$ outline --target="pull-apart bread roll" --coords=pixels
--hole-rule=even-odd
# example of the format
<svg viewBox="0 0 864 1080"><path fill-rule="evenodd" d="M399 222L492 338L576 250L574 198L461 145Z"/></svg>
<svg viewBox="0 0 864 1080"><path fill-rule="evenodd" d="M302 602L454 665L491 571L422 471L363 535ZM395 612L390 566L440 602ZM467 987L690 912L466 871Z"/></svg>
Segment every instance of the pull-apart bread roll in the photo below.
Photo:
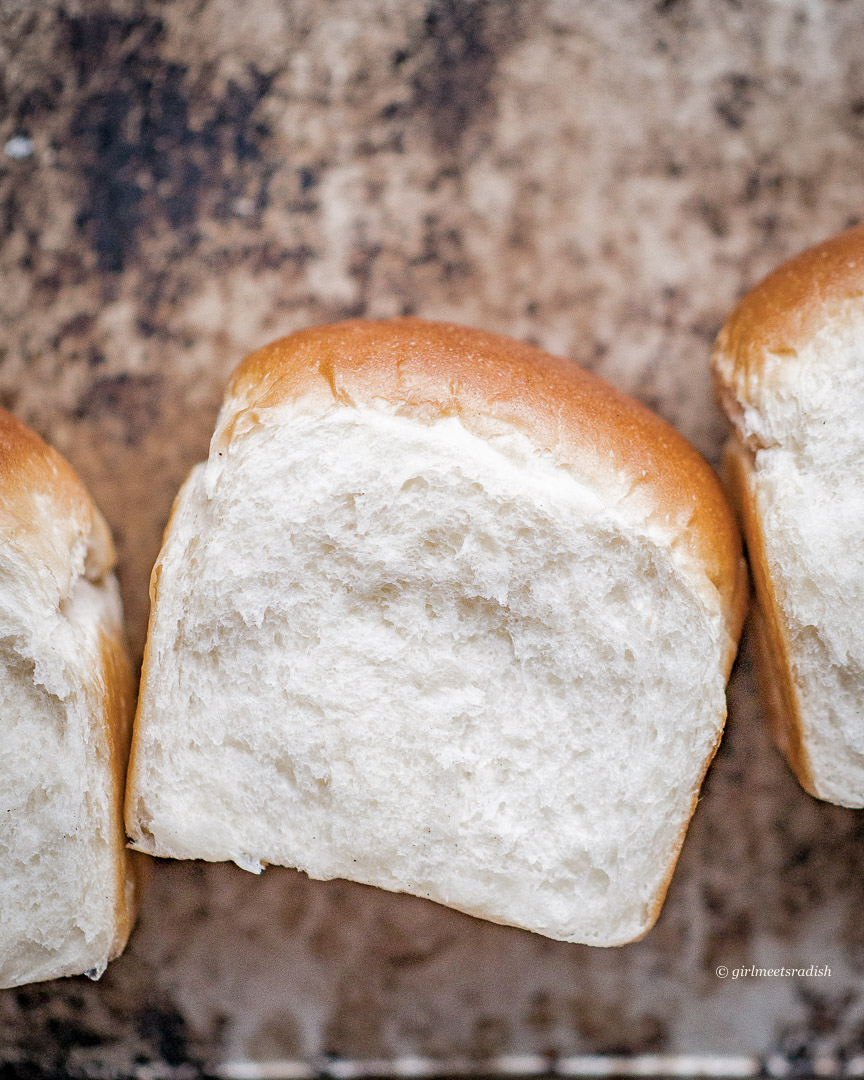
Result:
<svg viewBox="0 0 864 1080"><path fill-rule="evenodd" d="M295 334L250 356L233 376L206 463L196 466L178 498L152 581L153 607L127 799L127 825L136 847L158 855L299 867L315 878L342 877L423 896L472 914L566 940L611 945L641 936L655 919L725 717L724 689L741 623L744 587L738 533L718 480L697 453L660 419L595 377L524 344L462 327L408 319L380 323L354 321Z"/></svg>
<svg viewBox="0 0 864 1080"><path fill-rule="evenodd" d="M125 945L134 913L135 887L123 830L122 803L132 704L129 664L125 650L120 599L113 572L114 552L107 525L69 464L20 421L0 409L0 805L0 988L85 972L96 978Z"/></svg>
<svg viewBox="0 0 864 1080"><path fill-rule="evenodd" d="M718 338L713 359L718 396L735 429L726 452L726 469L744 528L758 601L756 636L764 698L777 739L804 787L817 797L846 806L864 807L864 227L857 227L803 253L770 275L738 304Z"/></svg>

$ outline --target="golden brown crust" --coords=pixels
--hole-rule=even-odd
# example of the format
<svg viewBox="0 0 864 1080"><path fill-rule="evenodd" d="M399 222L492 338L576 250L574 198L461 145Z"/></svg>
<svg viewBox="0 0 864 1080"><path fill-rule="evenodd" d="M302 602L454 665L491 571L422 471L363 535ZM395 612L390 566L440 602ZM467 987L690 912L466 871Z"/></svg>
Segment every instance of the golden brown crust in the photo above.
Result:
<svg viewBox="0 0 864 1080"><path fill-rule="evenodd" d="M0 521L7 543L21 546L34 561L42 559L59 582L69 579L72 548L83 535L87 542L84 570L87 579L97 583L114 569L115 554L108 526L80 479L67 461L21 421L0 408ZM114 785L112 800L112 827L116 840L117 868L114 941L111 956L119 955L128 937L139 897L140 860L131 861L125 846L122 806L131 729L133 680L122 630L102 627L99 636L100 669L92 674L104 707L101 716L94 716L94 725L102 724L101 737L108 746Z"/></svg>
<svg viewBox="0 0 864 1080"><path fill-rule="evenodd" d="M749 402L764 373L766 357L790 356L807 343L822 327L842 318L845 309L853 303L860 307L864 293L864 228L863 224L837 235L799 254L774 271L744 297L726 321L715 346L715 372L724 387L741 403Z"/></svg>
<svg viewBox="0 0 864 1080"><path fill-rule="evenodd" d="M724 457L724 472L729 490L739 514L747 548L756 597L752 623L757 680L774 738L805 790L815 794L808 756L804 745L801 715L793 678L782 613L778 604L768 568L763 535L753 488L753 454L734 436L728 441Z"/></svg>
<svg viewBox="0 0 864 1080"><path fill-rule="evenodd" d="M680 857L684 842L701 795L701 790L705 777L721 743L728 711L724 708L713 746L705 760L701 773L695 785L690 808L683 822L674 851L669 863L665 879L662 883L654 899L647 927L633 941L642 940L655 925L660 915ZM729 670L725 674L728 679Z"/></svg>
<svg viewBox="0 0 864 1080"><path fill-rule="evenodd" d="M384 402L388 408L429 421L457 415L469 429L484 433L515 427L562 466L575 466L585 479L607 487L615 474L629 494L636 491L650 509L649 523L665 529L701 566L720 594L729 640L727 671L731 666L747 600L739 532L721 485L711 468L684 438L652 412L593 374L524 343L467 327L408 318L377 322L354 320L302 331L268 345L249 356L235 372L226 396L220 439L229 441L238 423L254 423L256 411L309 398L352 405Z"/></svg>
<svg viewBox="0 0 864 1080"><path fill-rule="evenodd" d="M96 547L98 573L105 573L113 564L114 554L106 525L79 479L65 459L22 422L0 408L0 490L3 494L0 515L13 530L11 540L23 539L42 555L54 571L60 573L76 536L81 533L98 535L100 543Z"/></svg>
<svg viewBox="0 0 864 1080"><path fill-rule="evenodd" d="M140 854L127 850L123 808L132 729L132 714L134 703L134 684L125 641L120 637L101 633L102 674L105 706L103 715L104 735L108 745L114 788L112 803L112 829L118 854L117 864L115 932L111 950L111 958L118 956L123 950L132 928L140 901L146 869L146 858Z"/></svg>

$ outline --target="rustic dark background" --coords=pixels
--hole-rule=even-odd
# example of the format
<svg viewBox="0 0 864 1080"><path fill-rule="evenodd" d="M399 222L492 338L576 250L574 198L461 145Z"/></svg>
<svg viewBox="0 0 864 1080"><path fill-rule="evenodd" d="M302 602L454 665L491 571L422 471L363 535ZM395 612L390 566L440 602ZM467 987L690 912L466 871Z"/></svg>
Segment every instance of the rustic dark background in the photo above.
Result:
<svg viewBox="0 0 864 1080"><path fill-rule="evenodd" d="M294 328L348 316L408 313L457 320L533 340L599 372L661 412L716 463L724 429L711 399L707 360L713 336L740 292L793 251L859 219L864 209L864 7L840 0L587 0L151 0L2 0L0 21L0 401L34 426L76 465L114 528L133 647L140 656L147 613L147 580L175 490L191 465L204 456L226 376L247 351ZM864 1052L864 816L816 802L800 790L766 736L745 647L732 680L729 732L708 780L659 924L643 942L609 952L562 944L475 920L416 899L270 868L260 880L229 866L159 863L128 951L97 984L75 979L0 993L0 1062L127 1071L138 1065L403 1054L460 1055L653 1051L780 1052L806 1070L813 1056ZM718 980L716 966L829 963L826 979Z"/></svg>

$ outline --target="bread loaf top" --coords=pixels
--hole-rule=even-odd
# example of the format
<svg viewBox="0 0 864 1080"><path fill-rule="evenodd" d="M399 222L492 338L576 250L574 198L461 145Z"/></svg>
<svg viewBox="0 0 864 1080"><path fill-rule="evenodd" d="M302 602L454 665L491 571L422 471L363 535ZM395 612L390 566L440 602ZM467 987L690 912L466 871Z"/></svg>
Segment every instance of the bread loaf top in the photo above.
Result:
<svg viewBox="0 0 864 1080"><path fill-rule="evenodd" d="M718 594L728 637L727 670L731 665L746 603L746 578L737 526L717 476L696 450L664 420L602 379L568 361L550 356L537 348L499 335L452 324L404 318L386 321L353 320L298 332L256 351L237 368L229 386L212 445L211 463L227 451L233 438L264 419L264 410L287 406L312 411L338 404L371 406L429 423L455 415L469 431L489 439L514 429L527 436L540 452L614 500L641 526L657 532L694 569L694 578L708 579Z"/></svg>
<svg viewBox="0 0 864 1080"><path fill-rule="evenodd" d="M763 407L777 380L775 376L821 333L839 330L864 312L864 229L863 223L800 253L771 273L741 300L727 320L716 342L713 363L719 397L733 418L741 407Z"/></svg>
<svg viewBox="0 0 864 1080"><path fill-rule="evenodd" d="M44 563L64 594L72 577L79 572L72 564L73 554L80 545L80 537L86 538L84 576L93 582L112 570L115 562L115 552L107 524L82 483L68 462L26 425L5 410L0 409L0 519L8 528L6 542L24 548L28 545L32 560Z"/></svg>

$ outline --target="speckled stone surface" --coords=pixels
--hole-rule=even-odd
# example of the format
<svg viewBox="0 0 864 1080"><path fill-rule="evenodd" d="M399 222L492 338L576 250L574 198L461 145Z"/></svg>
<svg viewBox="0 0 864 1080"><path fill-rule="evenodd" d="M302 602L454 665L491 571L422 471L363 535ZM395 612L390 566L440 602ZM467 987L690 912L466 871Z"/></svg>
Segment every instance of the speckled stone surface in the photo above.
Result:
<svg viewBox="0 0 864 1080"><path fill-rule="evenodd" d="M711 340L742 290L792 252L860 218L864 208L864 7L853 2L678 0L429 0L166 0L148 3L3 0L0 20L0 400L52 441L79 469L114 528L133 647L140 656L146 624L148 576L176 487L205 451L227 374L249 349L299 327L355 314L450 318L529 339L596 370L661 412L716 462L724 429L711 399L707 363ZM864 815L817 803L798 788L764 731L746 644L732 679L729 733L711 770L658 926L641 942L608 952L570 946L474 920L420 900L271 868L259 880L231 866L159 863L129 948L97 985L80 978L0 993L0 1061L123 1072L138 1064L369 1056L650 1051L780 1052L805 1065L812 1055L864 1052ZM813 964L830 964L831 978L719 980L716 966Z"/></svg>

